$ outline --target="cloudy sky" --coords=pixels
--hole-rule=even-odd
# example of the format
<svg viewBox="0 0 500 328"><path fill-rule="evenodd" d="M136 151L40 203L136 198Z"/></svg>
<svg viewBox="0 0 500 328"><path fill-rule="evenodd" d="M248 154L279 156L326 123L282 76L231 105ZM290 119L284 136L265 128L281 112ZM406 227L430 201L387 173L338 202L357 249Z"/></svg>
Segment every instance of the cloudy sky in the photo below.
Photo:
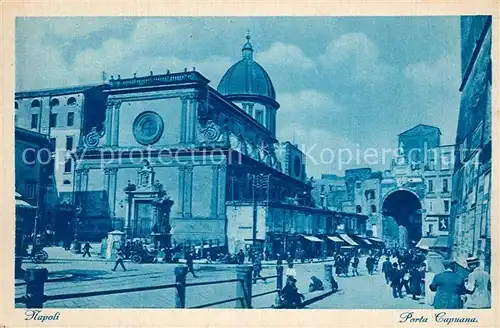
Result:
<svg viewBox="0 0 500 328"><path fill-rule="evenodd" d="M420 123L441 127L443 144L453 144L455 136L459 105L460 65L460 40L459 17L334 17L188 18L74 18L34 18L18 19L16 23L16 91L102 82L102 71L124 77L146 75L151 71L158 74L194 67L211 80L211 84L215 89L225 71L241 57L241 49L248 28L251 32L256 60L267 70L274 84L281 107L278 112L277 130L279 139L295 141L308 155L308 174L316 176L322 173L342 173L345 168L368 166L363 156L369 147L380 153L384 149L397 148L397 134ZM376 169L385 169L389 163L369 157L369 163ZM340 157L346 162L350 155L354 158L349 164L340 164ZM360 153L361 161L354 160ZM339 149L347 149L350 154Z"/></svg>

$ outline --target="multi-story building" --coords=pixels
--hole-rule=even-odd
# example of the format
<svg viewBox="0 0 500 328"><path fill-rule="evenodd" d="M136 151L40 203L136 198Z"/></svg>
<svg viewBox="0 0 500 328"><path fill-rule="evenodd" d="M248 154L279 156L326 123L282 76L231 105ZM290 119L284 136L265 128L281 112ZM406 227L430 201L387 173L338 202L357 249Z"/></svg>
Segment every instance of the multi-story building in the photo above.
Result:
<svg viewBox="0 0 500 328"><path fill-rule="evenodd" d="M104 86L88 85L90 86L81 86L52 89L16 92L14 105L15 111L15 126L44 135L50 139L54 159L53 174L55 190L52 191L58 194L63 201L70 202L74 188L73 178L74 162L68 155L70 151L74 151L81 142L80 137L89 132L82 124L83 115L99 120L100 110L105 104L105 96L102 92Z"/></svg>
<svg viewBox="0 0 500 328"><path fill-rule="evenodd" d="M114 229L124 230L129 237L150 237L152 233L170 234L175 242L197 244L212 241L225 246L232 252L249 244L267 245L270 250L277 244L288 244L285 238L296 239L299 247L312 243L323 243L316 236L333 235L337 226L330 210L314 208L311 197L312 186L307 182L304 154L289 142L279 142L276 138L276 113L279 107L272 82L266 71L253 58L253 48L248 38L242 50L242 58L228 69L215 90L206 78L196 70L122 79L119 75L103 85L19 92L15 96L16 125L47 136L54 147L54 191L59 197L58 203L73 205L70 210L62 206L68 215L74 215L74 230L83 238L101 238Z"/></svg>
<svg viewBox="0 0 500 328"><path fill-rule="evenodd" d="M450 246L450 257L462 265L466 264L466 259L470 254L484 260L486 270L490 270L491 260L491 221L490 217L492 149L491 136L491 94L492 72L491 64L492 22L492 16L461 16L461 50L462 66L461 99L457 130L455 150L456 155L453 176L453 187L449 238Z"/></svg>
<svg viewBox="0 0 500 328"><path fill-rule="evenodd" d="M422 231L424 237L428 237L447 236L449 231L449 222L451 207L452 180L454 149L453 145L437 147L429 151L429 163L425 165L423 172L424 180L426 188L424 203L424 215Z"/></svg>
<svg viewBox="0 0 500 328"><path fill-rule="evenodd" d="M433 148L440 146L440 142L441 132L439 128L423 124L420 124L407 130L398 135L398 142L407 164L408 162L413 169L419 169L422 164L423 163L427 162L426 155Z"/></svg>
<svg viewBox="0 0 500 328"><path fill-rule="evenodd" d="M16 205L16 220L19 224L16 229L29 234L33 233L35 226L35 217L37 217L37 232L47 223L46 206L47 201L46 190L50 185L49 175L50 165L50 146L49 139L40 133L17 127L15 129L15 182L16 200L20 199L19 206Z"/></svg>
<svg viewBox="0 0 500 328"><path fill-rule="evenodd" d="M320 178L314 181L314 188L312 192L312 195L316 206L322 208L326 208L333 211L342 211L342 207L341 205L343 201L347 200L347 190L345 180L344 178L333 174L322 174Z"/></svg>

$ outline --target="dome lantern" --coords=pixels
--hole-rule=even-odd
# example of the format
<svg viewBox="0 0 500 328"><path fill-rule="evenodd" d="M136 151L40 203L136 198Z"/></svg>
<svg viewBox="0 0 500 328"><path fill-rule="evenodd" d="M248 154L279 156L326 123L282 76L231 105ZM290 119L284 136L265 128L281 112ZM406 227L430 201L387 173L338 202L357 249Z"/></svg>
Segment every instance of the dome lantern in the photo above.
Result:
<svg viewBox="0 0 500 328"><path fill-rule="evenodd" d="M242 54L242 58L228 69L220 81L217 90L229 100L237 102L255 102L278 109L279 105L276 101L275 89L269 76L263 67L256 62L253 58L253 47L250 41L251 37L249 31L246 36L246 41L241 50Z"/></svg>
<svg viewBox="0 0 500 328"><path fill-rule="evenodd" d="M242 58L249 60L253 60L253 48L250 42L251 36L250 37L250 32L248 31L246 36L246 40L247 40L242 49Z"/></svg>

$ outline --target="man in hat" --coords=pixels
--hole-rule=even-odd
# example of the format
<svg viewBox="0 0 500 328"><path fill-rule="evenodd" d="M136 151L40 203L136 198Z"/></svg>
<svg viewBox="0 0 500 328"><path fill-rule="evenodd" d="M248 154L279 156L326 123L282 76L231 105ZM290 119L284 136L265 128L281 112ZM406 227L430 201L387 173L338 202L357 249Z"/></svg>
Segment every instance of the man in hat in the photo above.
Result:
<svg viewBox="0 0 500 328"><path fill-rule="evenodd" d="M467 260L467 265L471 273L469 274L467 283L466 287L467 299L465 303L465 308L472 309L491 308L491 283L489 274L482 269L480 263L479 259L476 257L469 257Z"/></svg>
<svg viewBox="0 0 500 328"><path fill-rule="evenodd" d="M445 271L435 275L430 285L430 290L436 293L434 299L434 309L458 309L462 308L462 304L461 295L465 295L466 291L464 280L459 275L452 270L454 261L443 261Z"/></svg>
<svg viewBox="0 0 500 328"><path fill-rule="evenodd" d="M303 299L305 298L303 294L299 293L296 285L297 279L290 275L287 279L285 287L282 289L281 294L282 307L290 309L291 308L299 308L301 305Z"/></svg>

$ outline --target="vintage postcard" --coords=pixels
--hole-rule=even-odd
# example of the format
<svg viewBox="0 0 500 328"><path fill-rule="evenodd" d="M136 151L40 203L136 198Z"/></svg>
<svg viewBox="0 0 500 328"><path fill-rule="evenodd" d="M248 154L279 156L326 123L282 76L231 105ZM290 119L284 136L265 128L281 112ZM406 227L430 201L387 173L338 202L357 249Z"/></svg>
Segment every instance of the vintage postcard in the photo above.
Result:
<svg viewBox="0 0 500 328"><path fill-rule="evenodd" d="M2 324L8 327L77 326L353 326L438 325L452 327L496 327L498 315L498 203L497 148L492 147L498 110L498 5L493 2L463 3L432 2L400 4L362 3L292 4L267 3L211 4L128 3L72 4L29 3L5 4L2 49L14 50L2 62L4 77L3 143L6 155L1 167L4 180L2 211Z"/></svg>

